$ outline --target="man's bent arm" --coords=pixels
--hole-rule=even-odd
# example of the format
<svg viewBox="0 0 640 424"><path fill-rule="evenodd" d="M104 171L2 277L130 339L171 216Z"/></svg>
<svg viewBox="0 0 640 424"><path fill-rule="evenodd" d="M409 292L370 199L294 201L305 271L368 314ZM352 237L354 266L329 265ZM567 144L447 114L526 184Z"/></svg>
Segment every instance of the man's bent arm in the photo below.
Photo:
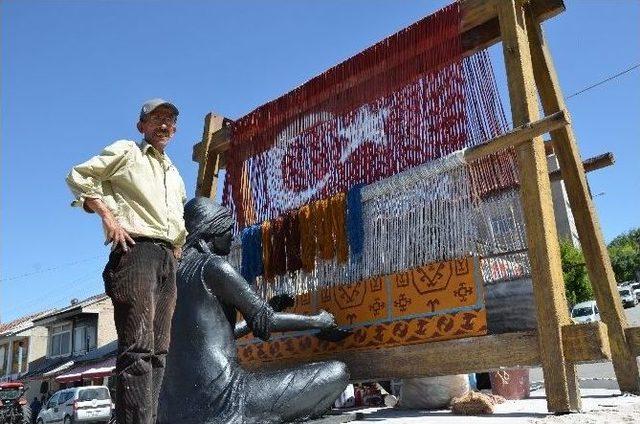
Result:
<svg viewBox="0 0 640 424"><path fill-rule="evenodd" d="M100 199L103 197L102 186L102 182L107 180L119 169L126 163L127 155L133 146L131 141L120 140L108 146L98 155L92 158L87 161L72 168L66 179L67 184L76 198L71 206L83 206L88 213L93 211L84 205L85 201L90 198Z"/></svg>

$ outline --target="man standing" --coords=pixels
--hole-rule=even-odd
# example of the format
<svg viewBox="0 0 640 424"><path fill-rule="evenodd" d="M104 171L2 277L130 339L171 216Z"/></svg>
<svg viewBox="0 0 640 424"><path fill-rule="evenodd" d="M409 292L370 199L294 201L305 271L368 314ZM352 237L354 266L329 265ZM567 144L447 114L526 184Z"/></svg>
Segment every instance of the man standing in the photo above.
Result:
<svg viewBox="0 0 640 424"><path fill-rule="evenodd" d="M103 273L106 294L112 299L119 346L116 368L117 377L116 396L116 419L119 424L154 424L159 393L162 382L170 337L171 322L176 300L175 269L186 237L183 210L186 194L182 179L165 152L165 148L175 133L178 110L173 104L161 99L151 99L142 106L137 127L144 136L142 143L122 139L106 147L102 153L73 168L66 180L76 199L71 205L81 206L89 213L95 212L101 217L106 237L105 244L112 243L112 251Z"/></svg>
<svg viewBox="0 0 640 424"><path fill-rule="evenodd" d="M30 405L32 420L31 418L32 423L36 423L36 420L39 413L42 407L42 402L36 397L34 397L34 398Z"/></svg>

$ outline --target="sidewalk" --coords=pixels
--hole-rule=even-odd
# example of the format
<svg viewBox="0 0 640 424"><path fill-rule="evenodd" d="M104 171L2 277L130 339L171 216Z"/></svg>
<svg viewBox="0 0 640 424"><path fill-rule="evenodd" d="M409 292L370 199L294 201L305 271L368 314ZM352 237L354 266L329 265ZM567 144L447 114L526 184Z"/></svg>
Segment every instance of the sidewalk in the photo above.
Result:
<svg viewBox="0 0 640 424"><path fill-rule="evenodd" d="M583 364L577 366L577 374L580 388L598 388L615 390L619 390L619 386L615 377L615 373L611 362L602 362L604 363ZM543 373L541 368L530 368L530 379L531 385L541 387L543 384Z"/></svg>
<svg viewBox="0 0 640 424"><path fill-rule="evenodd" d="M452 415L449 410L433 411L410 411L387 408L371 408L359 410L357 419L349 422L356 423L373 423L410 424L424 423L443 424L475 423L482 424L511 424L524 423L555 424L577 424L586 423L593 424L640 423L640 397L629 395L620 395L619 390L599 389L582 389L583 412L579 413L555 416L547 412L545 395L543 389L531 391L531 398L524 400L512 400L496 406L496 411L493 415L481 416L462 416ZM317 420L327 422L346 422L337 420Z"/></svg>

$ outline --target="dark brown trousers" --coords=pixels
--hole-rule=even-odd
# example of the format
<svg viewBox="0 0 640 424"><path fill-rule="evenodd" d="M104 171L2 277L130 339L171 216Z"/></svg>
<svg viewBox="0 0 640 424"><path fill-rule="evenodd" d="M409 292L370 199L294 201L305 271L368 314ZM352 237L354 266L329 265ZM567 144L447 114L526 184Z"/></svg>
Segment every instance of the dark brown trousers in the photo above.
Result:
<svg viewBox="0 0 640 424"><path fill-rule="evenodd" d="M116 389L116 423L121 424L153 424L156 420L158 398L162 383L170 339L171 323L176 301L176 261L169 246L149 241L139 241L125 254L120 247L112 252L103 274L106 292L113 302L115 323L118 336L118 355L116 363L117 384Z"/></svg>

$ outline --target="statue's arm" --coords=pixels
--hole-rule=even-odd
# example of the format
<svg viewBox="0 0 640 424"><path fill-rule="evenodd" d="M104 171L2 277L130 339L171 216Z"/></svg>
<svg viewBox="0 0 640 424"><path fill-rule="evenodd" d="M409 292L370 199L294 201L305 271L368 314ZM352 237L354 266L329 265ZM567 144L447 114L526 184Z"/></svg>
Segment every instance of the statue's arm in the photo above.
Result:
<svg viewBox="0 0 640 424"><path fill-rule="evenodd" d="M210 291L214 293L219 300L236 308L243 316L248 323L249 328L256 334L263 333L267 338L270 331L270 316L273 312L267 303L257 295L246 281L224 258L212 255L205 265L203 274L204 282Z"/></svg>
<svg viewBox="0 0 640 424"><path fill-rule="evenodd" d="M318 313L313 315L304 315L288 313L276 313L274 316L274 323L272 329L274 331L296 331L312 329L323 329L336 327L335 319L331 313L322 310Z"/></svg>
<svg viewBox="0 0 640 424"><path fill-rule="evenodd" d="M272 330L280 332L313 329L320 329L336 327L333 316L325 311L310 316L287 313L276 313L264 299L260 298L250 285L244 279L227 261L222 258L215 257L208 261L203 274L208 288L222 301L236 307L246 319L246 324L239 323L234 331L235 337L241 337L249 333L249 329L258 337L267 340Z"/></svg>
<svg viewBox="0 0 640 424"><path fill-rule="evenodd" d="M298 331L312 329L327 329L336 327L335 319L331 313L321 310L318 314L312 315L305 315L286 313L274 313L271 324L271 331L277 331L281 332L292 331ZM244 320L235 325L234 336L237 339L245 336L252 331Z"/></svg>

